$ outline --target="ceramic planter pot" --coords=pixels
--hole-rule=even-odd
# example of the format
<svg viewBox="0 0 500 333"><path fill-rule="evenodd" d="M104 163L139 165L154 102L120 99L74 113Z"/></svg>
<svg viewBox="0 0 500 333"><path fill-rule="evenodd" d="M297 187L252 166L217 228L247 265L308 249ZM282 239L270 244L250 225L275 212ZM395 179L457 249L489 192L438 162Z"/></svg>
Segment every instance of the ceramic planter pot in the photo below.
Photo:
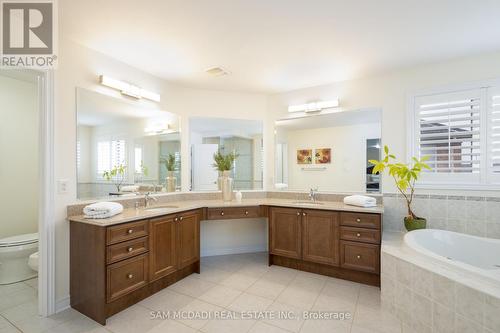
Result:
<svg viewBox="0 0 500 333"><path fill-rule="evenodd" d="M221 186L223 201L230 201L232 200L233 188L233 179L229 177L230 175L230 171L224 171L222 175L221 184Z"/></svg>
<svg viewBox="0 0 500 333"><path fill-rule="evenodd" d="M167 192L175 192L176 190L176 184L177 180L174 175L174 171L168 171L168 175L166 178L166 188Z"/></svg>
<svg viewBox="0 0 500 333"><path fill-rule="evenodd" d="M420 229L425 229L426 227L426 220L425 218L417 217L418 218L405 217L404 220L404 224L407 231L410 231Z"/></svg>

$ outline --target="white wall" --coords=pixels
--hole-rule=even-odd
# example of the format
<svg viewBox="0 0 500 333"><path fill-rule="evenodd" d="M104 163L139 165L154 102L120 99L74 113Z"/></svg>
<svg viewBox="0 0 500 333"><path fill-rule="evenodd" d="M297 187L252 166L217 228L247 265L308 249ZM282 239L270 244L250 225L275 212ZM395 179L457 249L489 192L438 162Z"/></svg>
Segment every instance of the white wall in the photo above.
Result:
<svg viewBox="0 0 500 333"><path fill-rule="evenodd" d="M310 129L287 131L289 180L288 186L289 190L307 190L311 188L317 188L321 191L356 192L364 192L366 188L366 139L380 138L380 123L375 123L362 124ZM324 164L301 165L296 163L296 150L301 149L313 149L313 155L315 148L331 148L331 164ZM305 171L301 169L309 167L326 167L324 171Z"/></svg>
<svg viewBox="0 0 500 333"><path fill-rule="evenodd" d="M408 98L409 94L420 90L456 84L467 83L485 79L500 77L500 52L452 60L445 62L420 66L386 73L382 75L314 87L274 95L269 98L269 109L274 119L287 117L287 105L292 104L301 104L313 100L327 100L339 97L342 110L352 110L370 108L382 109L382 144L388 145L393 153L399 158L406 159L406 117ZM382 180L383 192L395 192L395 188L390 178L386 176ZM267 155L268 161L274 163L274 155ZM439 190L438 193L456 193L456 191ZM489 191L490 195L498 195L499 191ZM268 186L272 185L272 178L267 178Z"/></svg>
<svg viewBox="0 0 500 333"><path fill-rule="evenodd" d="M39 161L38 144L39 140L37 100L37 88L35 83L3 76L0 74L0 182L1 186L0 195L1 210L0 227L0 238L27 233L38 232L38 169Z"/></svg>
<svg viewBox="0 0 500 333"><path fill-rule="evenodd" d="M55 203L56 243L56 300L63 301L69 296L69 224L66 220L66 207L76 202L76 114L75 110L76 100L76 88L81 87L86 89L103 93L122 99L127 99L118 92L98 84L98 74L105 74L111 77L128 81L152 91L161 93L162 101L157 109L165 110L179 115L181 128L182 184L184 190L188 189L190 180L189 141L189 116L201 116L261 120L267 118L267 96L259 94L217 91L190 88L174 85L87 48L64 38L64 29L60 29L59 62L58 68L55 72L55 155L55 179L69 179L68 193L56 193ZM261 228L256 227L251 229L257 239L264 237ZM235 237L244 231L235 226L228 237ZM140 100L137 105L155 105L151 102ZM272 142L269 135L265 140L267 145L272 148ZM272 136L273 126L264 127ZM247 228L244 233L250 233Z"/></svg>

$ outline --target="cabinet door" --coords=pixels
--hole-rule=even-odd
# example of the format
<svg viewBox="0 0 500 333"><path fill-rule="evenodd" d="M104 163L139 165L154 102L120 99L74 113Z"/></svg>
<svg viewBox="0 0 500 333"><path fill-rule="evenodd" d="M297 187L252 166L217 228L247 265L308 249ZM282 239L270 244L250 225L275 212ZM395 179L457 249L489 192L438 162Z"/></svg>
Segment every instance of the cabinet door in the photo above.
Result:
<svg viewBox="0 0 500 333"><path fill-rule="evenodd" d="M174 220L174 216L166 216L150 220L150 281L155 280L167 275L175 271L177 266L176 235L176 224Z"/></svg>
<svg viewBox="0 0 500 333"><path fill-rule="evenodd" d="M302 214L302 223L303 227L302 232L303 240L302 247L303 245L302 256L303 260L338 266L339 262L339 214L334 212L321 211L315 210L304 210Z"/></svg>
<svg viewBox="0 0 500 333"><path fill-rule="evenodd" d="M196 211L184 213L178 217L178 221L176 222L177 228L177 232L178 268L180 269L200 260L200 249L199 245L200 239L199 232L200 234L200 213Z"/></svg>
<svg viewBox="0 0 500 333"><path fill-rule="evenodd" d="M276 255L300 259L301 257L301 211L297 209L272 207L270 208L269 227L270 242L269 249L270 253Z"/></svg>

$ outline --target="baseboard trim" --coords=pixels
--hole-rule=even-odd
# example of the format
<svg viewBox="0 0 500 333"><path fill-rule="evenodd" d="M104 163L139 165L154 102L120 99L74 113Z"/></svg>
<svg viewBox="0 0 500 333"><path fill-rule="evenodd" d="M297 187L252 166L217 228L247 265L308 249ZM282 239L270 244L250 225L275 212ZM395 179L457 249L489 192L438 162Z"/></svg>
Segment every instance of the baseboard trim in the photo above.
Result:
<svg viewBox="0 0 500 333"><path fill-rule="evenodd" d="M201 257L216 256L220 255L237 254L246 253L259 252L263 252L267 251L267 245L260 245L256 246L247 246L230 248L210 249L201 249Z"/></svg>
<svg viewBox="0 0 500 333"><path fill-rule="evenodd" d="M70 297L69 295L65 297L56 301L55 308L55 313L58 313L67 309L70 308Z"/></svg>

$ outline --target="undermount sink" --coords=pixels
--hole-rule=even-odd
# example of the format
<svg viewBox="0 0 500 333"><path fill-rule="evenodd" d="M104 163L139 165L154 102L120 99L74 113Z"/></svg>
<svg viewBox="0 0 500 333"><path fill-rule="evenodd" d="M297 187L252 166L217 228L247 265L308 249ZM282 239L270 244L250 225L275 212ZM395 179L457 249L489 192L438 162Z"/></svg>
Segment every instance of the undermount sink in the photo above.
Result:
<svg viewBox="0 0 500 333"><path fill-rule="evenodd" d="M323 203L321 202L305 201L296 201L294 202L293 203L293 204L304 205L309 205L314 206L319 205L323 205Z"/></svg>
<svg viewBox="0 0 500 333"><path fill-rule="evenodd" d="M158 206L145 208L145 211L152 212L160 212L179 208L179 206L169 205L165 206Z"/></svg>

